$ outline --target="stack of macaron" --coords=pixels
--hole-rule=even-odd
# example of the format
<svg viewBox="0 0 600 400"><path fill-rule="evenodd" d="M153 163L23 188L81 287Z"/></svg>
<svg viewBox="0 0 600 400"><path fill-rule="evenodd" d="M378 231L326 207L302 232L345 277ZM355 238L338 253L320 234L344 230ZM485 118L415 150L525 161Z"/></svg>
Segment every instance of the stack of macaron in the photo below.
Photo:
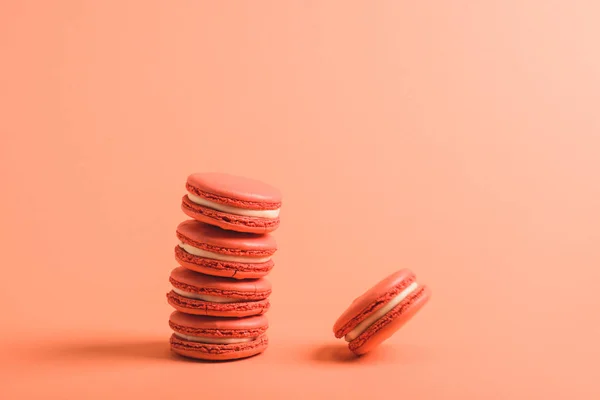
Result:
<svg viewBox="0 0 600 400"><path fill-rule="evenodd" d="M268 321L265 315L270 306L271 283L265 278L274 266L272 258L278 247L270 233L279 227L279 210L281 206L281 193L275 188L257 180L221 173L196 173L188 177L186 186L187 192L183 197L181 206L184 213L191 218L179 224L176 233L179 242L175 247L175 258L180 265L171 271L170 280L172 289L167 295L168 302L175 310L170 317L169 324L173 332L170 341L172 351L182 356L207 360L231 360L249 357L263 352L268 346L267 330Z"/></svg>

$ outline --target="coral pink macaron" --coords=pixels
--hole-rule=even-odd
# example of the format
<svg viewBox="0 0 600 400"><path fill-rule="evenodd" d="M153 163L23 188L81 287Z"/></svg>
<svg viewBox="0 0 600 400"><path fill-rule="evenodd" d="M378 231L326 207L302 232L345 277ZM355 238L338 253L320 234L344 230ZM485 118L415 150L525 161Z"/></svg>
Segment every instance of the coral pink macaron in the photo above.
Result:
<svg viewBox="0 0 600 400"><path fill-rule="evenodd" d="M271 283L265 278L241 280L206 275L194 272L183 267L177 267L171 271L170 280L173 289L167 294L168 303L179 311L189 314L228 317L241 317L264 314L270 306L268 298L271 293Z"/></svg>
<svg viewBox="0 0 600 400"><path fill-rule="evenodd" d="M431 292L429 288L417 283L415 274L407 269L403 269L390 275L359 297L355 299L349 307L338 319L333 328L334 333L337 338L345 337L350 350L359 356L372 350L390 337L419 311L427 302L430 298Z"/></svg>
<svg viewBox="0 0 600 400"><path fill-rule="evenodd" d="M263 352L268 346L268 340L266 333L268 326L268 320L264 315L241 318L224 318L205 316L190 315L175 311L170 315L169 324L173 332L170 341L172 351L182 356L207 360L230 360L244 358L256 355Z"/></svg>
<svg viewBox="0 0 600 400"><path fill-rule="evenodd" d="M181 223L177 228L177 236L180 242L175 248L175 258L182 266L194 271L210 275L242 279L260 278L268 274L274 265L272 257L278 248L275 239L269 234L259 235L228 231L194 220L188 220Z"/></svg>
<svg viewBox="0 0 600 400"><path fill-rule="evenodd" d="M280 225L279 214L282 198L279 190L267 184L257 180L223 173L195 173L188 177L186 185L187 193L182 199L182 210L189 216L197 220L228 230L261 234L273 231Z"/></svg>

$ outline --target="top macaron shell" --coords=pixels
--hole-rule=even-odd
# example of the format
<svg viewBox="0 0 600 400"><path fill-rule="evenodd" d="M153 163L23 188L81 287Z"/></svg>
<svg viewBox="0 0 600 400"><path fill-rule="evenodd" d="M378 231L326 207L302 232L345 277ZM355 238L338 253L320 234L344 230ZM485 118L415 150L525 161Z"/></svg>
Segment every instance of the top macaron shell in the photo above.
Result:
<svg viewBox="0 0 600 400"><path fill-rule="evenodd" d="M198 173L188 176L186 186L188 192L204 200L217 205L227 206L227 210L220 210L210 204L199 204L195 202L186 194L182 199L182 210L189 216L197 220L228 230L261 234L271 232L278 228L280 221L279 216L272 218L254 215L244 215L244 211L257 211L278 210L281 206L282 196L279 190L263 182L253 179L222 173Z"/></svg>
<svg viewBox="0 0 600 400"><path fill-rule="evenodd" d="M211 201L235 207L256 210L273 210L281 207L282 196L279 190L263 182L253 179L221 173L198 173L188 176L186 187L192 193Z"/></svg>
<svg viewBox="0 0 600 400"><path fill-rule="evenodd" d="M194 220L188 220L181 223L177 228L177 237L182 243L213 254L213 258L206 256L201 257L188 253L178 245L175 248L176 260L183 266L194 271L211 275L240 279L257 278L267 275L275 263L270 257L277 251L277 244L273 236L267 234L263 235L226 231L214 226ZM222 257L235 257L235 261L227 260ZM270 258L266 261L256 261L260 258Z"/></svg>

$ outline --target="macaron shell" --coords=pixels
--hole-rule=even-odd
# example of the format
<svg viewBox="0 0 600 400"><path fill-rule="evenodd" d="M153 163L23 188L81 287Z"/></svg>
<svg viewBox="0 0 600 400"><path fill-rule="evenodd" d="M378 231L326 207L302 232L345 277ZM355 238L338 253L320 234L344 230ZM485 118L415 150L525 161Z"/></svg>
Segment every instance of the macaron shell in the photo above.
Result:
<svg viewBox="0 0 600 400"><path fill-rule="evenodd" d="M263 263L243 263L217 260L205 258L193 255L187 252L177 245L175 248L175 259L180 265L192 271L208 275L238 279L257 279L265 276L271 271L274 266L273 259Z"/></svg>
<svg viewBox="0 0 600 400"><path fill-rule="evenodd" d="M243 216L222 212L193 203L186 194L182 199L182 203L181 208L184 213L195 220L216 226L224 230L248 233L261 234L269 233L274 231L280 226L280 218L269 219L265 218Z"/></svg>
<svg viewBox="0 0 600 400"><path fill-rule="evenodd" d="M187 335L196 336L226 338L236 338L257 337L265 333L268 328L268 319L263 315L254 316L245 318L221 318L209 316L191 315L176 311L171 314L169 321L169 325L173 331Z"/></svg>
<svg viewBox="0 0 600 400"><path fill-rule="evenodd" d="M178 238L185 243L204 250L220 254L241 256L258 257L263 257L271 255L275 253L277 249L277 244L274 237L270 235L261 235L238 232L225 231L209 224L194 220L186 220L179 224L176 231Z"/></svg>
<svg viewBox="0 0 600 400"><path fill-rule="evenodd" d="M173 334L170 340L171 350L175 353L185 357L203 360L216 361L220 361L240 359L250 357L264 352L268 346L268 337L264 334L259 337L255 340L250 342L224 345L199 343L185 340L180 338Z"/></svg>
<svg viewBox="0 0 600 400"><path fill-rule="evenodd" d="M431 292L428 287L424 286L417 289L417 291L413 296L409 296L406 300L402 302L383 317L377 321L355 339L348 344L349 349L358 355L362 355L372 350L388 339L416 314L429 300L431 296Z"/></svg>
<svg viewBox="0 0 600 400"><path fill-rule="evenodd" d="M402 269L391 274L382 280L362 295L355 299L334 324L333 331L337 338L343 337L364 320L379 309L413 282L415 281L416 277L414 273L408 269Z"/></svg>
<svg viewBox="0 0 600 400"><path fill-rule="evenodd" d="M237 318L264 314L270 309L270 303L268 299L256 301L228 303L222 303L210 302L194 299L187 298L172 291L167 294L168 303L179 312L195 315L204 315L209 316Z"/></svg>
<svg viewBox="0 0 600 400"><path fill-rule="evenodd" d="M281 193L277 188L258 180L224 173L196 173L190 175L187 180L186 187L191 192L208 200L240 208L260 210L267 209L276 209L280 207L282 198Z"/></svg>
<svg viewBox="0 0 600 400"><path fill-rule="evenodd" d="M271 293L271 283L266 278L239 280L196 273L184 267L177 267L171 271L170 282L174 287L183 291L196 294L224 297L250 301L254 301L266 299Z"/></svg>

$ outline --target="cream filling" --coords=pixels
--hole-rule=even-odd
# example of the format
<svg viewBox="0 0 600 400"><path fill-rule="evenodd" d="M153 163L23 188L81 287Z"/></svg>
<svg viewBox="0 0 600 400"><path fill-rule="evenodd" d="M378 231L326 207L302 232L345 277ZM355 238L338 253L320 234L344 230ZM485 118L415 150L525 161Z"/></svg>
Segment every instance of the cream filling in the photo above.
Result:
<svg viewBox="0 0 600 400"><path fill-rule="evenodd" d="M218 296L204 295L183 291L172 286L172 290L176 293L182 296L187 298L201 300L209 302L222 303L229 303L238 302L242 300L232 298L222 297Z"/></svg>
<svg viewBox="0 0 600 400"><path fill-rule="evenodd" d="M188 196L189 200L196 204L211 208L212 209L223 212L242 216L255 217L265 218L270 219L276 219L279 215L281 209L269 210L253 210L234 207L207 200L203 198L188 192Z"/></svg>
<svg viewBox="0 0 600 400"><path fill-rule="evenodd" d="M243 256L225 255L211 252L203 250L182 242L180 242L179 246L188 253L196 256L223 261L237 262L248 263L261 263L269 261L271 258L270 256L264 257L251 257Z"/></svg>
<svg viewBox="0 0 600 400"><path fill-rule="evenodd" d="M202 343L213 344L230 344L250 342L257 338L222 338L206 337L192 336L183 334L176 332L174 332L176 336L184 340Z"/></svg>
<svg viewBox="0 0 600 400"><path fill-rule="evenodd" d="M355 327L352 331L345 335L345 340L349 342L355 339L373 324L378 320L393 309L405 299L409 295L416 290L418 286L417 282L414 282L411 284L401 292L393 298L385 305L378 310Z"/></svg>

